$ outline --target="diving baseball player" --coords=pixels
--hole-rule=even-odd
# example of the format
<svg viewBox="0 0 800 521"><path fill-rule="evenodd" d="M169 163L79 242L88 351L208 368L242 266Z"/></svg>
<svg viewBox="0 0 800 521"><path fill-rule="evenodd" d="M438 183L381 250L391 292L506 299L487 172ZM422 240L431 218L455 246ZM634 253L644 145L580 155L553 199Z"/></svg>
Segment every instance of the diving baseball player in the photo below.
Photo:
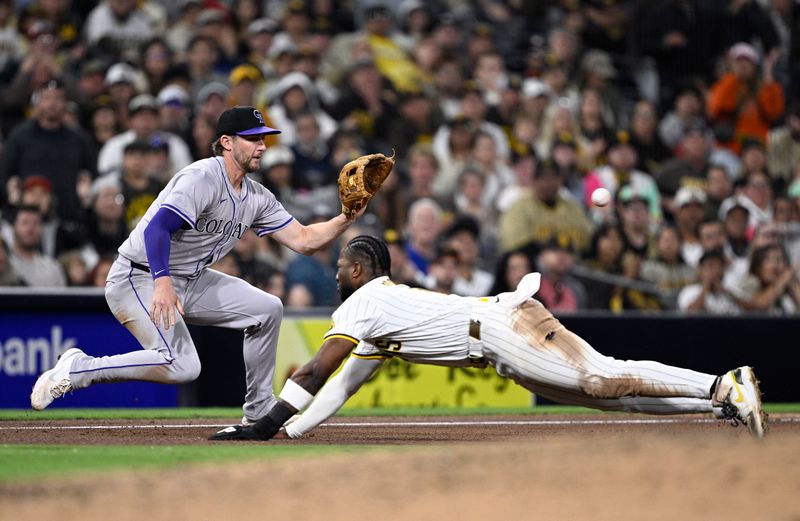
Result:
<svg viewBox="0 0 800 521"><path fill-rule="evenodd" d="M215 156L197 161L178 172L159 195L119 250L119 254L108 276L105 293L108 304L115 317L136 337L144 350L96 359L76 348L66 351L53 369L43 373L34 386L31 396L31 406L39 411L68 391L87 387L95 383L140 380L162 383L182 383L197 379L201 365L186 323L227 327L244 331L244 357L247 389L245 398L243 423L257 421L276 404L272 389L277 342L283 309L281 301L237 278L212 270L208 266L227 254L249 228L262 237L267 234L296 252L310 254L325 246L347 229L363 210L348 217L342 214L326 222L304 226L292 217L265 187L249 178L247 174L256 171L265 148L264 136L281 132L265 126L262 115L254 107L234 107L221 114L216 126L216 139L212 146Z"/></svg>
<svg viewBox="0 0 800 521"><path fill-rule="evenodd" d="M272 438L292 415L310 405L307 411L285 428L289 437L301 437L336 412L389 357L400 357L410 362L461 367L491 364L501 376L507 377L533 392L560 402L602 409L656 414L713 413L718 417L746 424L753 435L763 437L766 423L757 382L750 366L737 368L718 377L651 361L623 361L601 355L585 341L567 329L532 296L539 288L540 274L526 274L516 291L484 298L439 294L392 283L389 254L384 242L369 236L358 236L341 251L336 275L343 303L333 314L333 324L317 354L288 380L272 410L254 425L228 427L211 436L211 440L264 440ZM323 387L328 378L351 353L341 372Z"/></svg>

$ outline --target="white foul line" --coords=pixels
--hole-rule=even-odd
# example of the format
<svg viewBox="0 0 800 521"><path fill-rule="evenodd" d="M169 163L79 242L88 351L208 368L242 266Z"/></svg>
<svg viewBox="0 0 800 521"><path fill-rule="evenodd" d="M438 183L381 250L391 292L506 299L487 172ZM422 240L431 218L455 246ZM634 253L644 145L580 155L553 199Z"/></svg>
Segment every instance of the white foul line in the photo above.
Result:
<svg viewBox="0 0 800 521"><path fill-rule="evenodd" d="M660 418L658 419L603 419L549 420L496 420L414 421L360 422L356 421L348 422L322 423L321 427L442 427L465 426L529 426L598 425L648 425L671 424L708 424L724 422L724 420L712 419L674 419ZM196 424L100 425L56 425L18 426L0 426L0 430L117 430L189 429L206 428L217 428L231 425L232 423ZM789 416L772 419L769 423L800 423L800 416Z"/></svg>

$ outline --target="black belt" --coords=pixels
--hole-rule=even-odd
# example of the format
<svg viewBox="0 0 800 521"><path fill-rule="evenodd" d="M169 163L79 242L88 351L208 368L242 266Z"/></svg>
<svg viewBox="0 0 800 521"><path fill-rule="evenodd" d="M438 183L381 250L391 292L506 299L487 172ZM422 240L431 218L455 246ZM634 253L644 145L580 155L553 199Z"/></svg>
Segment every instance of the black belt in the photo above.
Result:
<svg viewBox="0 0 800 521"><path fill-rule="evenodd" d="M150 268L144 265L131 261L130 262L131 267L147 273L150 273Z"/></svg>
<svg viewBox="0 0 800 521"><path fill-rule="evenodd" d="M481 338L480 330L481 324L478 320L470 319L469 326L469 336L476 340L480 340Z"/></svg>

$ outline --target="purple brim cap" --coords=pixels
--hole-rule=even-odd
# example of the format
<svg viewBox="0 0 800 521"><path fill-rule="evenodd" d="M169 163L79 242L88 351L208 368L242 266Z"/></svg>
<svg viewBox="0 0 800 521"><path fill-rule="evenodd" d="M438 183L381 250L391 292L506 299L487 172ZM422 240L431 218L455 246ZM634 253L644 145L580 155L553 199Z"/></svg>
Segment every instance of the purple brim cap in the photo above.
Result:
<svg viewBox="0 0 800 521"><path fill-rule="evenodd" d="M280 134L282 131L265 126L260 126L244 131L236 133L241 136L260 135L269 135Z"/></svg>

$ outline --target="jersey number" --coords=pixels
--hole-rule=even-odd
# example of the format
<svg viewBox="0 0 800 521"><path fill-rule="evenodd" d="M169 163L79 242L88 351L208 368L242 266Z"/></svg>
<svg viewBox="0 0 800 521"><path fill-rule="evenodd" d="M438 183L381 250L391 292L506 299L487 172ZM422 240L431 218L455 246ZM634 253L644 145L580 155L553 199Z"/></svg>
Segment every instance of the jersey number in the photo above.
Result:
<svg viewBox="0 0 800 521"><path fill-rule="evenodd" d="M391 351L396 352L401 350L401 343L396 341L386 340L381 339L376 341L375 345L378 349Z"/></svg>

